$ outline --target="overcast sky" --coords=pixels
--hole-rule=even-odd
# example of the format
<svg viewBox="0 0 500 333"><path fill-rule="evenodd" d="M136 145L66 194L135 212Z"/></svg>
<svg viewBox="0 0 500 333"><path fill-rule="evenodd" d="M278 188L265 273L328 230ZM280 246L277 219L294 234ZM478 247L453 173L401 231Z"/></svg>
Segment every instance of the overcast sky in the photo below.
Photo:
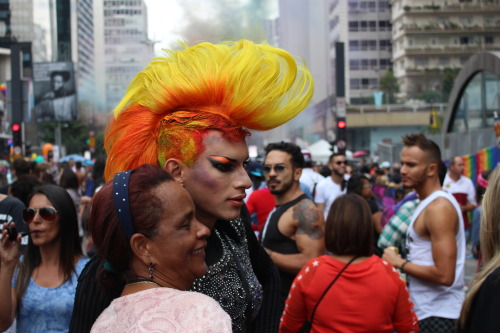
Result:
<svg viewBox="0 0 500 333"><path fill-rule="evenodd" d="M150 39L157 42L155 49L157 54L163 48L170 48L175 47L176 42L183 39L182 31L191 23L198 21L208 20L217 16L215 11L220 10L221 6L229 5L235 7L249 5L247 8L251 6L252 0L144 0L148 9L148 31ZM277 0L264 0L270 10L270 16L277 16Z"/></svg>
<svg viewBox="0 0 500 333"><path fill-rule="evenodd" d="M168 46L183 38L179 34L183 26L183 22L184 12L183 8L179 5L178 0L145 0L148 10L148 23L149 37L150 39L158 42L156 48L157 50Z"/></svg>

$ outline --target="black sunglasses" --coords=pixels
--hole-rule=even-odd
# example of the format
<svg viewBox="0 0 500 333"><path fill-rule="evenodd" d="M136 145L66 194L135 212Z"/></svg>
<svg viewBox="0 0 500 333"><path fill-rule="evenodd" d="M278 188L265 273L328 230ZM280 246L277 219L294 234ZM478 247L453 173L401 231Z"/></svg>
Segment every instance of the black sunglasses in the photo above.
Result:
<svg viewBox="0 0 500 333"><path fill-rule="evenodd" d="M49 222L51 222L55 220L57 214L57 210L55 208L51 207L44 207L39 209L31 208L27 208L23 210L23 218L25 222L25 223L29 224L33 221L36 214L38 212L41 218Z"/></svg>
<svg viewBox="0 0 500 333"><path fill-rule="evenodd" d="M273 168L276 173L281 173L287 168L283 165L276 165L272 166L265 166L263 167L264 171L264 173L270 173Z"/></svg>
<svg viewBox="0 0 500 333"><path fill-rule="evenodd" d="M346 165L347 163L347 161L338 161L334 163L337 165L341 165L342 164Z"/></svg>

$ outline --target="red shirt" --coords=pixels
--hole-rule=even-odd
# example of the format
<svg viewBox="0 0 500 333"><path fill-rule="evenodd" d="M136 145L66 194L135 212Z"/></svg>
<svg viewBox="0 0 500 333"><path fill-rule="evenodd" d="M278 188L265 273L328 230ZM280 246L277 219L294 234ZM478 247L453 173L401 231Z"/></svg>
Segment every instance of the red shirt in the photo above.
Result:
<svg viewBox="0 0 500 333"><path fill-rule="evenodd" d="M275 195L271 194L269 188L266 187L253 191L250 195L246 203L246 205L250 214L257 213L258 226L252 226L253 230L261 232L269 214L276 206L274 196Z"/></svg>
<svg viewBox="0 0 500 333"><path fill-rule="evenodd" d="M374 255L362 262L351 264L342 274L323 298L316 311L312 326L311 332L391 332L395 330L399 332L405 332L418 331L418 322L406 285L401 279L398 273L390 263ZM304 323L306 319L310 319L312 311L317 302L330 283L346 264L325 255L308 262L302 269L296 277L290 291L281 320L279 333L297 332Z"/></svg>

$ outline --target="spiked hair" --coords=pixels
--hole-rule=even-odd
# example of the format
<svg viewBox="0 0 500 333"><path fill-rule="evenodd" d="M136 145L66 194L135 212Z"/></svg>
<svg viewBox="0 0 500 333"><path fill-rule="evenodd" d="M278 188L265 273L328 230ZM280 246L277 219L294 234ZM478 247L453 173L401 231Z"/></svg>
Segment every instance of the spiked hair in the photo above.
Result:
<svg viewBox="0 0 500 333"><path fill-rule="evenodd" d="M147 163L162 167L168 158L177 158L192 166L204 148L202 142L207 131L220 130L229 141L243 141L249 134L248 130L268 130L279 126L293 118L307 106L313 94L313 79L307 68L298 64L288 52L265 43L258 44L245 40L235 42L226 42L219 44L203 43L193 46L182 44L183 49L178 51L164 50L166 56L156 58L132 80L124 97L114 110L114 117L107 126L104 145L108 155L105 175L108 180L117 172L135 168Z"/></svg>

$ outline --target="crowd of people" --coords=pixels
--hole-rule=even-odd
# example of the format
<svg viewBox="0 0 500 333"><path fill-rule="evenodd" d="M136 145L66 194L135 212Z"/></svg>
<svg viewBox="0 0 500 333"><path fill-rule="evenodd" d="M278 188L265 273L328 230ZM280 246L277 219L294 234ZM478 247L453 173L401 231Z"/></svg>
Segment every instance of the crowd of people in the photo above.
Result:
<svg viewBox="0 0 500 333"><path fill-rule="evenodd" d="M412 303L407 307L411 314L403 315L407 325L404 329L401 321L392 321L392 329L399 331L444 332L466 331L496 332L500 324L493 314L473 323L464 318L465 298L464 267L466 258L479 258L478 267L481 271L484 264L481 243L478 236L485 227L481 219L483 208L481 204L488 187L490 171L480 172L477 181L477 193L471 180L465 177L463 158L454 155L445 165L438 146L420 133L403 137L404 148L401 154L401 164L385 163L368 165L350 163L342 153L331 154L327 167L330 173L322 177L317 170L312 181L313 168L304 177L296 171L312 167L304 163L312 159L308 150L302 150L302 168L297 166L299 147L291 143L270 144L265 151L281 145L287 147L288 159L282 157L281 164L267 154L262 160L263 182L260 186L267 186L276 199L276 207L269 214L263 227L255 229L282 276L287 275L288 282L284 287L289 289L280 330L284 332L297 332L305 322L316 325L318 331L371 331L367 327L382 332L383 316L376 316L379 321L366 319L367 310L363 308L368 302L385 300L377 292L384 291L385 297L390 297L390 292L383 289L383 283L377 283L378 288L367 282L359 282L354 290L344 294L341 284L355 281L354 276L347 282L340 279L334 287L325 287L341 273L347 280L349 272L354 270L361 257L380 257L385 265L397 270L401 279L407 282ZM350 234L351 230L339 228L343 215L334 218L330 211L342 203L342 214L348 214L348 224L351 229L362 219L353 208L349 209L347 197L354 195L368 205L356 204L357 210L368 207L369 229L356 229L355 235L361 239L363 231L372 234L360 241ZM305 218L296 203L309 197L301 189L307 186L313 194L311 198L324 215L324 234L314 233L315 227L323 223L315 209L309 209ZM343 266L339 265L321 281L316 275L322 276L324 258L336 258L345 250L349 255L342 258L344 263L354 264L343 273ZM320 257L310 254L312 246L303 246L317 237L323 237L328 257ZM371 246L370 251L361 252L356 250L362 244ZM342 235L343 240L331 245L332 236ZM466 255L466 241L471 241L471 253ZM491 299L482 299L485 307L496 302ZM320 303L329 309L326 315L320 312ZM358 291L364 298L354 303ZM466 218L471 212L473 217L471 225ZM396 311L386 310L385 314L397 315ZM290 269L295 266L302 267L299 272ZM326 210L323 202L332 203ZM310 260L305 266L303 262L304 257ZM309 225L309 234L302 229ZM336 233L331 231L334 225L338 228ZM255 190L250 189L249 201ZM340 304L342 309L331 310ZM330 298L336 300L327 306ZM376 273L369 276L375 281ZM358 321L363 313L365 320ZM310 236L303 241L302 235ZM399 305L398 311L406 307ZM498 266L492 266L491 273ZM348 307L354 304L355 310ZM348 317L355 314L354 319Z"/></svg>
<svg viewBox="0 0 500 333"><path fill-rule="evenodd" d="M14 181L0 189L0 214L2 225L0 252L0 331L24 332L392 332L499 332L500 326L495 307L499 305L500 251L500 169L479 174L477 194L471 181L463 176L463 159L453 156L446 167L438 145L421 134L405 135L400 164L352 164L341 151L333 154L323 168L314 164L311 153L288 141L268 144L260 161L250 161L246 140L250 130L268 130L287 122L307 106L314 90L311 73L284 50L247 41L216 44L204 43L169 52L151 62L131 83L107 127L104 143L108 159L97 159L85 167L76 163L31 163L22 159L13 161L11 168ZM471 239L473 256L480 259L479 271L466 295L464 280L466 239Z"/></svg>

